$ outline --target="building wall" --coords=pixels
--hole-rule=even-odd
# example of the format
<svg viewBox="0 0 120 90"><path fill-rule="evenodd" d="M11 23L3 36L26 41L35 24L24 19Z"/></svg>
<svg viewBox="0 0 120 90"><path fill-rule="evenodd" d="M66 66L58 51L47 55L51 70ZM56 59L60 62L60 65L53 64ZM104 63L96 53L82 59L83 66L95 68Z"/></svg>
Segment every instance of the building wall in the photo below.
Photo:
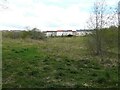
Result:
<svg viewBox="0 0 120 90"><path fill-rule="evenodd" d="M67 32L67 35L73 35L73 33L74 32L71 31Z"/></svg>
<svg viewBox="0 0 120 90"><path fill-rule="evenodd" d="M57 36L62 36L63 34L63 32L61 31L59 32L57 32Z"/></svg>
<svg viewBox="0 0 120 90"><path fill-rule="evenodd" d="M53 31L49 32L46 32L46 36L56 36L56 32L51 32Z"/></svg>
<svg viewBox="0 0 120 90"><path fill-rule="evenodd" d="M72 35L76 36L78 34L76 33L78 32L74 31L73 30Z"/></svg>
<svg viewBox="0 0 120 90"><path fill-rule="evenodd" d="M82 36L86 35L86 31L77 31L76 33L78 34L75 36Z"/></svg>
<svg viewBox="0 0 120 90"><path fill-rule="evenodd" d="M50 32L46 32L46 36L51 36L52 33Z"/></svg>
<svg viewBox="0 0 120 90"><path fill-rule="evenodd" d="M51 32L53 31L47 32L46 31L46 36L63 36L72 35L79 36L83 36L87 34L90 34L92 32L90 31L85 31L81 30L83 31L80 30L76 31L72 32L74 31L58 31L54 32L56 31Z"/></svg>
<svg viewBox="0 0 120 90"><path fill-rule="evenodd" d="M79 31L81 30L75 32L77 33L76 36L83 36L87 34L91 34L93 32L91 31L85 31L87 30L83 31L85 30Z"/></svg>
<svg viewBox="0 0 120 90"><path fill-rule="evenodd" d="M64 31L58 31L57 34L57 36L66 36L70 34L71 35L73 35L73 32L71 30L70 32Z"/></svg>

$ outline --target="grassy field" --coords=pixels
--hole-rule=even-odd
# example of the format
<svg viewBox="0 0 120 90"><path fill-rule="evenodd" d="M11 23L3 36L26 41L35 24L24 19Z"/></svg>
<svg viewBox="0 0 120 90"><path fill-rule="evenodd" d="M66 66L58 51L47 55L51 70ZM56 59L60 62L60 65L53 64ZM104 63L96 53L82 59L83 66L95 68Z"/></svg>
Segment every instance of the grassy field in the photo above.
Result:
<svg viewBox="0 0 120 90"><path fill-rule="evenodd" d="M87 48L86 48L84 43L86 38L84 37L70 37L62 38L58 37L60 38L48 38L47 40L43 41L34 40L28 39L23 40L21 39L3 39L2 45L3 44L2 50L3 49L2 53L3 67L3 88L57 88L68 87L72 88L91 87L117 87L118 85L118 72L117 57L115 56L110 55L110 57L105 56L103 60L102 60L97 56L93 56L89 55Z"/></svg>

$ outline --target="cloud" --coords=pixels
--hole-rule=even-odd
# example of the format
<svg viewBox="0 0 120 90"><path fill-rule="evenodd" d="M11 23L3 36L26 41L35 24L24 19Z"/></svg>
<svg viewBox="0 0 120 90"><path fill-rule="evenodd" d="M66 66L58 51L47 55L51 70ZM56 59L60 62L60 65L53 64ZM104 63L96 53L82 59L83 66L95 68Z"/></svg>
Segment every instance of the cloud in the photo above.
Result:
<svg viewBox="0 0 120 90"><path fill-rule="evenodd" d="M48 0L46 1L53 2L58 2L56 3L63 1L61 0Z"/></svg>
<svg viewBox="0 0 120 90"><path fill-rule="evenodd" d="M54 29L77 29L84 28L89 17L89 12L93 3L94 0L93 1L89 1L85 0L84 1L76 0L12 0L8 2L7 6L9 7L8 9L1 12L0 13L0 25L1 23L0 29L4 29L8 28L13 29L20 29L24 28L23 29L27 26L33 27L37 27L43 30Z"/></svg>
<svg viewBox="0 0 120 90"><path fill-rule="evenodd" d="M107 0L106 3L110 6L117 6L117 5L119 1L120 0Z"/></svg>

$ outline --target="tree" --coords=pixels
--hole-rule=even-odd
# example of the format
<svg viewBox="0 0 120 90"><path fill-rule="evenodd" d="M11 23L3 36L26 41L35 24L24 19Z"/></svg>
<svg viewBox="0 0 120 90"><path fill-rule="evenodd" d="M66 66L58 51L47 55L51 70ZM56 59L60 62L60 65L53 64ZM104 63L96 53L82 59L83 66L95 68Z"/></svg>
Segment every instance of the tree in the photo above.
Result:
<svg viewBox="0 0 120 90"><path fill-rule="evenodd" d="M108 27L112 25L112 26L115 25L115 22L117 18L116 17L116 11L114 12L115 9L112 8L107 6L106 2L104 1L106 0L98 0L100 1L96 1L94 4L92 13L90 17L89 22L86 23L88 23L88 27L89 29L93 29L93 33L91 34L92 38L90 41L93 45L91 45L94 52L98 55L102 55L103 47L102 48L103 39L105 38L102 38L102 34L103 34L101 31L102 29Z"/></svg>
<svg viewBox="0 0 120 90"><path fill-rule="evenodd" d="M93 41L96 43L93 43L97 46L93 48L95 48L95 52L97 55L101 54L101 39L99 31L103 26L104 24L104 20L103 20L105 9L105 1L99 2L98 1L94 3L93 12L90 18L89 27L90 28L94 29L94 30L93 34L92 34L95 40Z"/></svg>
<svg viewBox="0 0 120 90"><path fill-rule="evenodd" d="M33 28L30 32L31 38L33 39L40 40L38 39L44 40L45 38L45 34L40 31L39 29L35 28Z"/></svg>
<svg viewBox="0 0 120 90"><path fill-rule="evenodd" d="M120 0L118 3L118 17L119 27L120 25Z"/></svg>

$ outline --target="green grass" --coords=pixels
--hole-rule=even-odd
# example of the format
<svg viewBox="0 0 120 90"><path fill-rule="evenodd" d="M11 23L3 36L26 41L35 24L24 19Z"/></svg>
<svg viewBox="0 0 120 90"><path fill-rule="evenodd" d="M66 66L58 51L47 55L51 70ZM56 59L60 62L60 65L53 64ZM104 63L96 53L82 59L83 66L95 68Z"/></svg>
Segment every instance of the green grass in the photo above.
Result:
<svg viewBox="0 0 120 90"><path fill-rule="evenodd" d="M99 56L91 56L89 55L84 43L86 38L84 37L74 37L70 38L66 37L63 38L49 38L45 41L40 41L28 39L23 40L21 39L3 39L3 45L2 49L3 49L2 53L3 65L3 88L50 88L69 87L73 88L86 87L117 87L118 81L118 79L117 58L113 57L114 58L106 58L106 56L102 62Z"/></svg>

